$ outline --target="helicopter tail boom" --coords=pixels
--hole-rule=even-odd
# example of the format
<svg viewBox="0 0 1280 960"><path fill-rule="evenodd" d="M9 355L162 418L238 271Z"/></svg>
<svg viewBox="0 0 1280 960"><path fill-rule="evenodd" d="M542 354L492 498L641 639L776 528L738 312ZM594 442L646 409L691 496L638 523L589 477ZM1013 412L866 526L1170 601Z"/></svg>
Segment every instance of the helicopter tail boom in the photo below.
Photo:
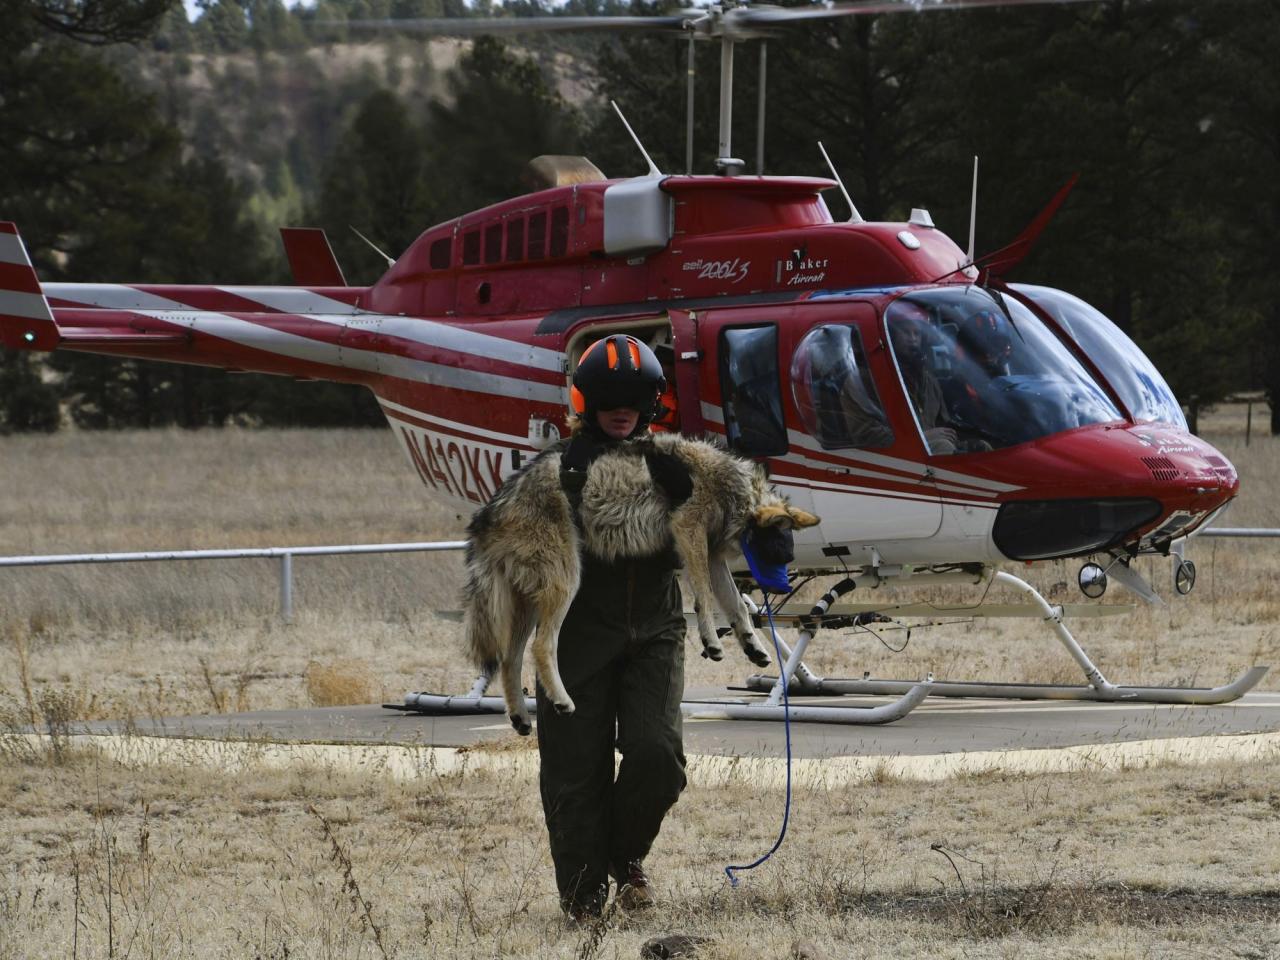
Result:
<svg viewBox="0 0 1280 960"><path fill-rule="evenodd" d="M367 348L374 327L356 305L368 288L339 286L277 287L129 284L41 283L14 223L0 221L0 344L7 348L39 351L66 350L285 375L304 379L367 382L379 372L375 354Z"/></svg>

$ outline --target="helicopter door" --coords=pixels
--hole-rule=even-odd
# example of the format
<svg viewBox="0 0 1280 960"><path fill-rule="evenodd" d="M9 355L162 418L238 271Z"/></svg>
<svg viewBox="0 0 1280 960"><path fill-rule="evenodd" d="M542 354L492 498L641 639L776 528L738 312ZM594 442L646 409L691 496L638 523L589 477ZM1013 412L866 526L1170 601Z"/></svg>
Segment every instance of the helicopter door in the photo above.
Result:
<svg viewBox="0 0 1280 960"><path fill-rule="evenodd" d="M669 314L673 338L673 376L679 419L680 431L683 435L698 437L707 432L702 413L699 378L699 372L702 355L698 342L698 321L694 312L673 310Z"/></svg>
<svg viewBox="0 0 1280 960"><path fill-rule="evenodd" d="M788 325L790 417L795 423L790 457L812 485L814 512L822 518L821 531L827 544L874 544L933 537L943 520L940 492L920 460L914 433L902 429L901 418L891 415L897 381L887 357L875 310L869 303L812 305L801 313L804 321Z"/></svg>

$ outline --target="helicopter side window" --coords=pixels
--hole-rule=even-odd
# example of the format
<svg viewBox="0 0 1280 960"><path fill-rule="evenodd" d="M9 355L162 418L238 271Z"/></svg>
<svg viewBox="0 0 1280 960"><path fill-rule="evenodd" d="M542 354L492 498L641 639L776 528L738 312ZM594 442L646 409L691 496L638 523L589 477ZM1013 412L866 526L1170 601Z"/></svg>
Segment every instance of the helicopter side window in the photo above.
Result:
<svg viewBox="0 0 1280 960"><path fill-rule="evenodd" d="M562 206L554 209L551 216L550 253L551 258L562 257L567 253L568 243L569 212L567 207Z"/></svg>
<svg viewBox="0 0 1280 960"><path fill-rule="evenodd" d="M529 260L539 260L545 258L547 225L547 212L539 212L531 215L529 219L528 240L528 250L527 255Z"/></svg>
<svg viewBox="0 0 1280 960"><path fill-rule="evenodd" d="M438 239L431 244L429 251L429 265L434 270L448 269L451 264L452 250L452 236Z"/></svg>
<svg viewBox="0 0 1280 960"><path fill-rule="evenodd" d="M519 261L524 258L524 235L525 221L523 217L514 217L507 222L506 249L506 258L507 262Z"/></svg>
<svg viewBox="0 0 1280 960"><path fill-rule="evenodd" d="M721 332L719 358L721 391L726 432L730 449L747 456L777 456L787 453L788 441L781 400L776 325L727 329Z"/></svg>
<svg viewBox="0 0 1280 960"><path fill-rule="evenodd" d="M816 327L807 334L796 349L791 368L793 398L803 423L824 449L859 448L886 448L893 445L894 437L868 370L861 339L856 328L848 325L830 324Z"/></svg>
<svg viewBox="0 0 1280 960"><path fill-rule="evenodd" d="M480 231L477 229L469 231L463 235L463 266L479 265L480 261Z"/></svg>
<svg viewBox="0 0 1280 960"><path fill-rule="evenodd" d="M484 264L493 264L501 261L502 250L503 228L501 222L490 226L485 229L484 244Z"/></svg>

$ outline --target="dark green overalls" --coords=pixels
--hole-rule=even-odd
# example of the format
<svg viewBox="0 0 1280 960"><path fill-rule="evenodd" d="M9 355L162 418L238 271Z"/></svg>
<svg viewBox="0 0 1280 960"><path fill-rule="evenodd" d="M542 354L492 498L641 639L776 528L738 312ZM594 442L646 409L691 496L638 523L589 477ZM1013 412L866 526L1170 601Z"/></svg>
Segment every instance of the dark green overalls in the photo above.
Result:
<svg viewBox="0 0 1280 960"><path fill-rule="evenodd" d="M607 898L609 876L646 857L666 814L686 784L681 715L685 626L674 551L653 557L609 564L584 554L581 585L560 632L558 654L562 679L577 708L571 716L558 715L539 684L537 692L537 733L541 764L540 787L562 905L595 912ZM614 745L623 758L614 781Z"/></svg>

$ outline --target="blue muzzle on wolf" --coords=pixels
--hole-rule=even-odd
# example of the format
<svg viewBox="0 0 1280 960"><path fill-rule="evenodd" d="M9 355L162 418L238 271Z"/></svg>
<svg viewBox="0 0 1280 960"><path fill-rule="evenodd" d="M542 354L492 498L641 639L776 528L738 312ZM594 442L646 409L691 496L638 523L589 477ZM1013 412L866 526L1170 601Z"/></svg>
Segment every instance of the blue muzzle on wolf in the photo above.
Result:
<svg viewBox="0 0 1280 960"><path fill-rule="evenodd" d="M758 585L767 592L785 594L790 590L788 564L794 560L794 544L792 531L775 526L762 527L750 526L742 535L741 548L751 573Z"/></svg>

